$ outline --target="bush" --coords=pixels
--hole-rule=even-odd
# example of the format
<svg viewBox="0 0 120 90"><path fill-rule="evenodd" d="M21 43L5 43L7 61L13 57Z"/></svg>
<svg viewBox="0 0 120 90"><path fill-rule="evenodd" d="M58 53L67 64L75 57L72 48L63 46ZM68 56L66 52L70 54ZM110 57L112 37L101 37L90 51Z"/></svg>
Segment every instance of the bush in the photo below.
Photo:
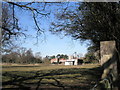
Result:
<svg viewBox="0 0 120 90"><path fill-rule="evenodd" d="M84 62L87 63L98 63L98 59L95 57L94 53L87 53L85 56Z"/></svg>

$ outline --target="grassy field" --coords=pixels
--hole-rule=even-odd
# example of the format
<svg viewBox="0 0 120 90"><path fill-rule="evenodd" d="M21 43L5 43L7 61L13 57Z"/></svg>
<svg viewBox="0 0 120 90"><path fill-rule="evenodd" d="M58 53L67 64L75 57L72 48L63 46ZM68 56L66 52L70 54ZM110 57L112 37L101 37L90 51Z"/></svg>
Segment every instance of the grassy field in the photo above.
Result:
<svg viewBox="0 0 120 90"><path fill-rule="evenodd" d="M37 90L41 88L54 88L65 89L70 88L84 90L89 90L97 83L100 78L101 74L101 67L100 69L99 64L88 64L86 65L71 66L57 65L2 65L2 80L3 88L18 88L22 90L23 89L29 90L30 89L35 89Z"/></svg>

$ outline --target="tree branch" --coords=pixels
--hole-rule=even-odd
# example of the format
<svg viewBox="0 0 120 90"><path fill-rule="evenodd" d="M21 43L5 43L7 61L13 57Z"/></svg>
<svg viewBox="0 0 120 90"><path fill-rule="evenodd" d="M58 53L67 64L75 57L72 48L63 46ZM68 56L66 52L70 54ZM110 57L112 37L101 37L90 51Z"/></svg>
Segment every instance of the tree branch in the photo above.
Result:
<svg viewBox="0 0 120 90"><path fill-rule="evenodd" d="M19 7L28 9L29 10L33 11L33 10L39 14L47 16L46 15L51 14L49 13L41 13L35 8L29 7L26 5L22 5L12 2L7 2L13 5L15 5ZM33 3L32 1L31 5Z"/></svg>
<svg viewBox="0 0 120 90"><path fill-rule="evenodd" d="M45 32L41 30L37 22L34 11L32 11L33 15L33 17L36 27L37 25L38 31Z"/></svg>

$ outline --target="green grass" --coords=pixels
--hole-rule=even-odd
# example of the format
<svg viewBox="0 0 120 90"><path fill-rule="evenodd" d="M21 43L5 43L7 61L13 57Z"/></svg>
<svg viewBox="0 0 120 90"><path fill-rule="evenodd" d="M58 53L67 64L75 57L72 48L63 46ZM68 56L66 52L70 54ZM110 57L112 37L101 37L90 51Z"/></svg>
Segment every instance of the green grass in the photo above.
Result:
<svg viewBox="0 0 120 90"><path fill-rule="evenodd" d="M57 88L79 88L84 90L92 88L95 83L100 79L101 73L101 69L98 67L101 65L97 64L88 64L86 65L73 66L55 65L3 65L2 68L2 76L3 74L2 80L3 84L3 88L27 88L25 87L36 88L38 85L39 87L40 88L48 88L52 87Z"/></svg>

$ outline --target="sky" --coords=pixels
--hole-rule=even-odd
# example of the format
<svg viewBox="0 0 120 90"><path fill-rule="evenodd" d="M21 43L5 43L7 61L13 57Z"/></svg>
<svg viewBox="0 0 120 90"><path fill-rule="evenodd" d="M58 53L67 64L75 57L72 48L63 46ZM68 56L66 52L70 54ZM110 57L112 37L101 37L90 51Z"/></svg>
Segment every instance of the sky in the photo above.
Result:
<svg viewBox="0 0 120 90"><path fill-rule="evenodd" d="M64 37L62 40L60 37L53 35L49 33L46 35L45 41L39 40L39 41L36 45L35 43L35 39L33 40L34 39L29 39L28 41L28 38L24 44L21 45L28 48L27 49L31 48L33 51L34 52L41 52L41 55L44 57L48 55L49 56L60 54L64 54L71 55L75 52L77 52L77 54L82 54L82 57L87 51L87 46L85 44L81 44L80 41L70 39L72 38L70 37Z"/></svg>
<svg viewBox="0 0 120 90"><path fill-rule="evenodd" d="M80 43L80 41L78 40L72 40L74 39L69 36L65 37L62 36L64 35L53 35L50 31L49 33L50 22L55 20L55 18L52 12L55 12L55 9L53 8L60 9L58 8L60 7L52 5L50 9L52 10L50 16L49 14L49 18L45 19L47 18L40 18L40 22L43 23L39 26L41 27L45 30L45 34L41 34L39 38L38 37L38 42L36 45L37 39L35 38L36 34L34 23L31 17L31 14L29 12L19 11L19 13L16 9L17 14L18 15L16 15L19 20L20 24L21 27L22 25L23 30L27 30L28 31L24 32L30 36L26 39L21 38L22 43L21 45L22 47L26 47L27 49L31 48L33 52L33 53L40 52L42 57L48 56L46 55L50 56L60 54L64 54L71 55L75 52L76 52L82 56L86 53L87 53L87 47L86 43Z"/></svg>

